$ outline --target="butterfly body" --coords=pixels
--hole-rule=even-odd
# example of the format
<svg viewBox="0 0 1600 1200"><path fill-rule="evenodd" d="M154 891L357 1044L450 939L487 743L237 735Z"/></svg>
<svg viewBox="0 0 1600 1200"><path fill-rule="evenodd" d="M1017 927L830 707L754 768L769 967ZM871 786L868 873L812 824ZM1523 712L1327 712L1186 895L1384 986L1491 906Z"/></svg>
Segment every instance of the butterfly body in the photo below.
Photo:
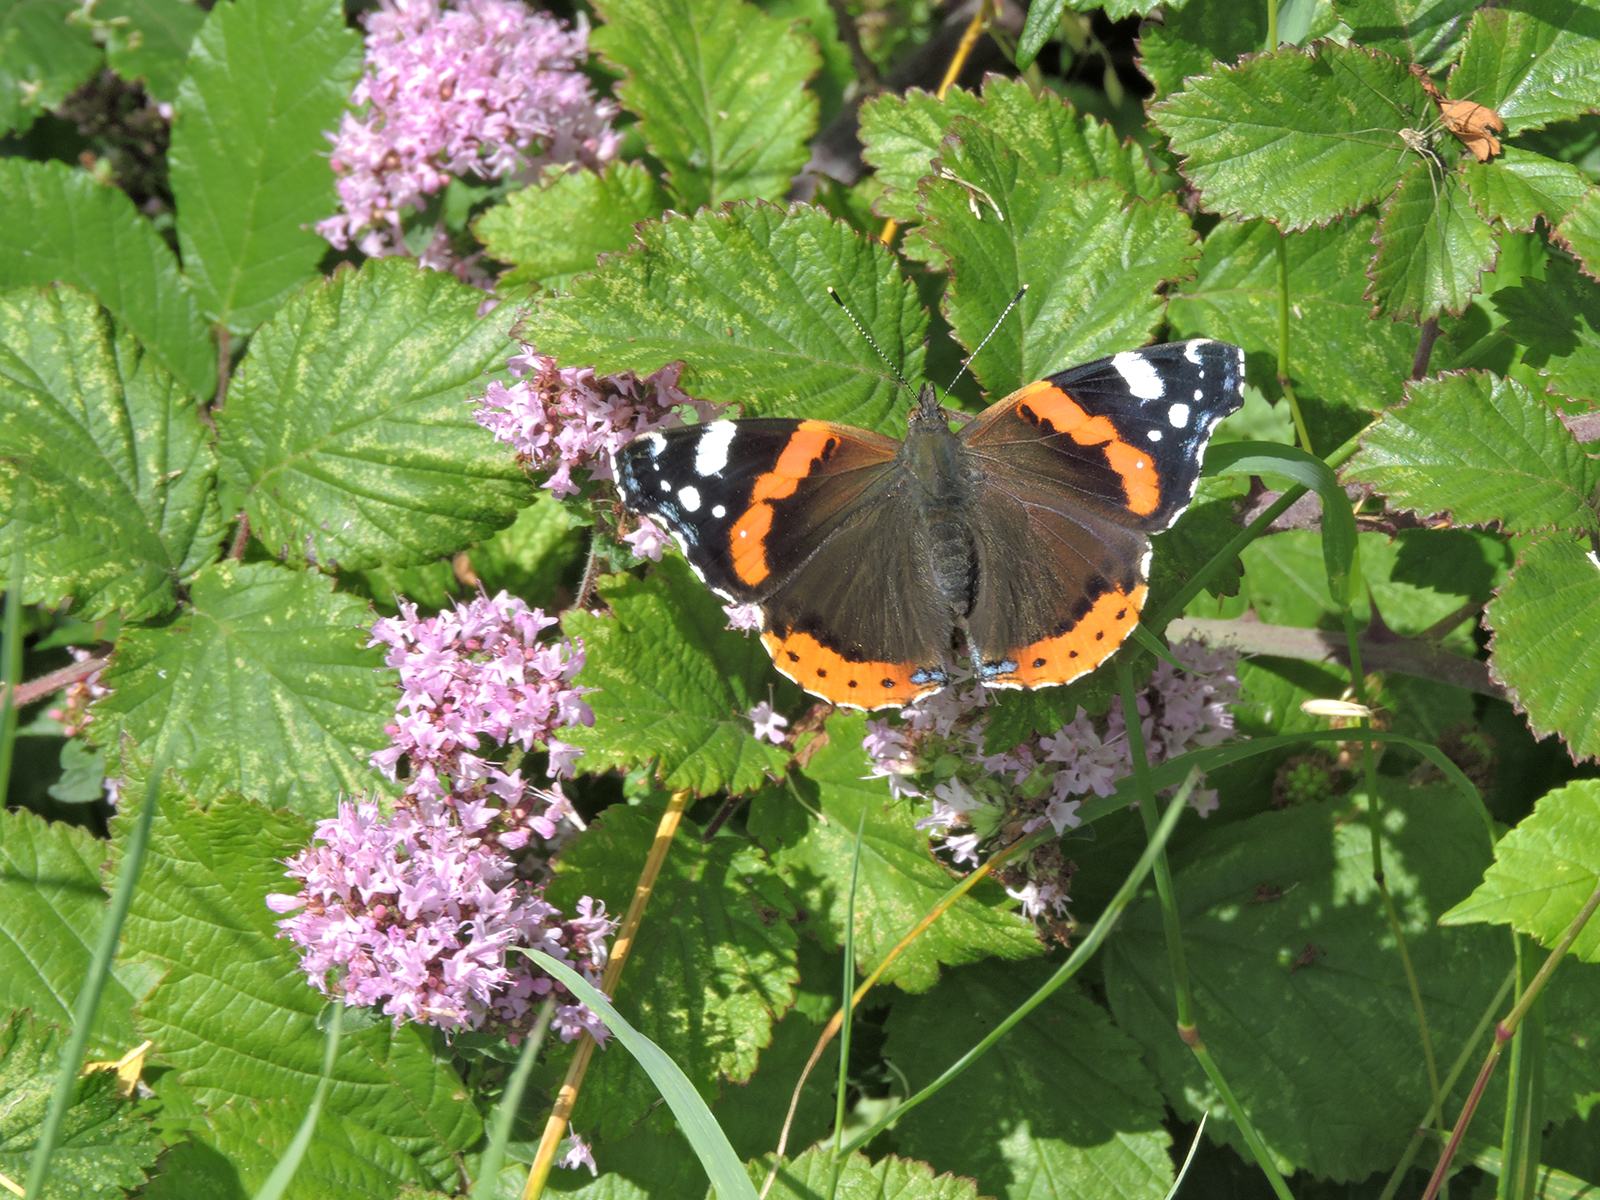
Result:
<svg viewBox="0 0 1600 1200"><path fill-rule="evenodd" d="M1145 602L1151 533L1168 528L1192 498L1204 449L1217 422L1242 402L1243 352L1225 343L1197 340L1117 355L1029 384L953 432L930 387L920 396L903 441L829 422L766 418L717 422L649 433L619 450L612 465L624 502L633 511L657 519L672 533L700 578L729 602L761 606L764 643L780 671L808 690L836 703L868 709L900 705L947 684L963 664L990 688L1030 688L1071 682L1104 661L1131 631Z"/></svg>

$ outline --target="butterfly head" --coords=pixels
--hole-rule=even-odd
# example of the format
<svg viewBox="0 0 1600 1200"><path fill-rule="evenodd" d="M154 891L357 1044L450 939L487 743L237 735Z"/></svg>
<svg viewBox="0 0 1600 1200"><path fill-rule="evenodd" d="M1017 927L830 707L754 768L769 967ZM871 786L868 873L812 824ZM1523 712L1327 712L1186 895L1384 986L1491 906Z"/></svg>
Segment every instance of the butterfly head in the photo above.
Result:
<svg viewBox="0 0 1600 1200"><path fill-rule="evenodd" d="M919 390L916 403L910 415L909 422L911 426L938 424L947 428L948 424L933 384L924 382Z"/></svg>

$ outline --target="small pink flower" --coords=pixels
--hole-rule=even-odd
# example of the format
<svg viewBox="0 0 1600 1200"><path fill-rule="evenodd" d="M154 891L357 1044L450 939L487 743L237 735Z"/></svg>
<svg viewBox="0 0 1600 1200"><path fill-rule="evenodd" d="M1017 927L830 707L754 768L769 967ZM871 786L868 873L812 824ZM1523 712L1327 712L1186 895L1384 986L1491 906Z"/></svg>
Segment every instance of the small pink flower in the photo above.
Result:
<svg viewBox="0 0 1600 1200"><path fill-rule="evenodd" d="M784 729L789 723L788 719L774 711L770 703L763 701L752 708L746 715L752 721L754 728L754 736L759 740L766 740L775 745L781 745L785 739Z"/></svg>
<svg viewBox="0 0 1600 1200"><path fill-rule="evenodd" d="M581 1166L588 1168L592 1176L597 1176L597 1168L589 1145L575 1134L566 1139L566 1150L558 1165L566 1169L576 1169Z"/></svg>
<svg viewBox="0 0 1600 1200"><path fill-rule="evenodd" d="M660 563L664 552L671 544L670 536L647 517L640 517L637 529L621 538L636 556Z"/></svg>
<svg viewBox="0 0 1600 1200"><path fill-rule="evenodd" d="M723 609L728 619L728 629L746 632L761 632L763 620L760 606L755 604L741 604L739 605L724 605Z"/></svg>

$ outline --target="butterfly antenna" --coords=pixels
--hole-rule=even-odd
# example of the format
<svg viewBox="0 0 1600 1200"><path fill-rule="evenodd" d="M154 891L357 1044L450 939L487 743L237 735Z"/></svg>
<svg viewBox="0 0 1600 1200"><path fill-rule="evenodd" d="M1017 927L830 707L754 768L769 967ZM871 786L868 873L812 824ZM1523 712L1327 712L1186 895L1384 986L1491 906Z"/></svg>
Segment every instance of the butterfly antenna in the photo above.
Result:
<svg viewBox="0 0 1600 1200"><path fill-rule="evenodd" d="M966 371L971 362L1000 328L1006 317L1019 302L1027 292L1029 285L1023 284L997 319L988 333L973 352L962 361L962 365L945 390L948 394Z"/></svg>
<svg viewBox="0 0 1600 1200"><path fill-rule="evenodd" d="M870 333L845 303L833 287L829 286L826 290L830 296L841 308L849 318L859 333L890 369L901 386L909 392L914 391L893 362L884 352Z"/></svg>

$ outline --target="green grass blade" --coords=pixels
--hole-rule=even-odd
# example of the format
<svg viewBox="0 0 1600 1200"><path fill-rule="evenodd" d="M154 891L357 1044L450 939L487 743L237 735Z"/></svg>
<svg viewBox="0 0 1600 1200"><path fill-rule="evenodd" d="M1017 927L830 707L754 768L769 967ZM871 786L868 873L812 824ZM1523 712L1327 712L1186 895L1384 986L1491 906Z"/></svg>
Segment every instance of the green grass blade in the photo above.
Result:
<svg viewBox="0 0 1600 1200"><path fill-rule="evenodd" d="M530 1075L548 1031L555 1009L555 999L553 994L543 1002L533 1027L526 1038L518 1060L496 1112L489 1144L481 1160L478 1179L470 1194L470 1200L491 1200L497 1193L496 1180L504 1161L506 1147L513 1131L515 1118Z"/></svg>
<svg viewBox="0 0 1600 1200"><path fill-rule="evenodd" d="M12 701L22 670L22 636L20 626L23 583L23 539L18 535L11 558L9 579L6 587L3 630L0 634L0 683L4 688L4 697L0 701L0 801L7 796L13 759L18 713Z"/></svg>
<svg viewBox="0 0 1600 1200"><path fill-rule="evenodd" d="M336 999L332 1004L332 1014L327 1033L322 1073L314 1096L303 1120L290 1144L263 1185L255 1194L253 1200L280 1200L294 1177L314 1134L327 1095L331 1087L334 1067L337 1058L345 1005Z"/></svg>

